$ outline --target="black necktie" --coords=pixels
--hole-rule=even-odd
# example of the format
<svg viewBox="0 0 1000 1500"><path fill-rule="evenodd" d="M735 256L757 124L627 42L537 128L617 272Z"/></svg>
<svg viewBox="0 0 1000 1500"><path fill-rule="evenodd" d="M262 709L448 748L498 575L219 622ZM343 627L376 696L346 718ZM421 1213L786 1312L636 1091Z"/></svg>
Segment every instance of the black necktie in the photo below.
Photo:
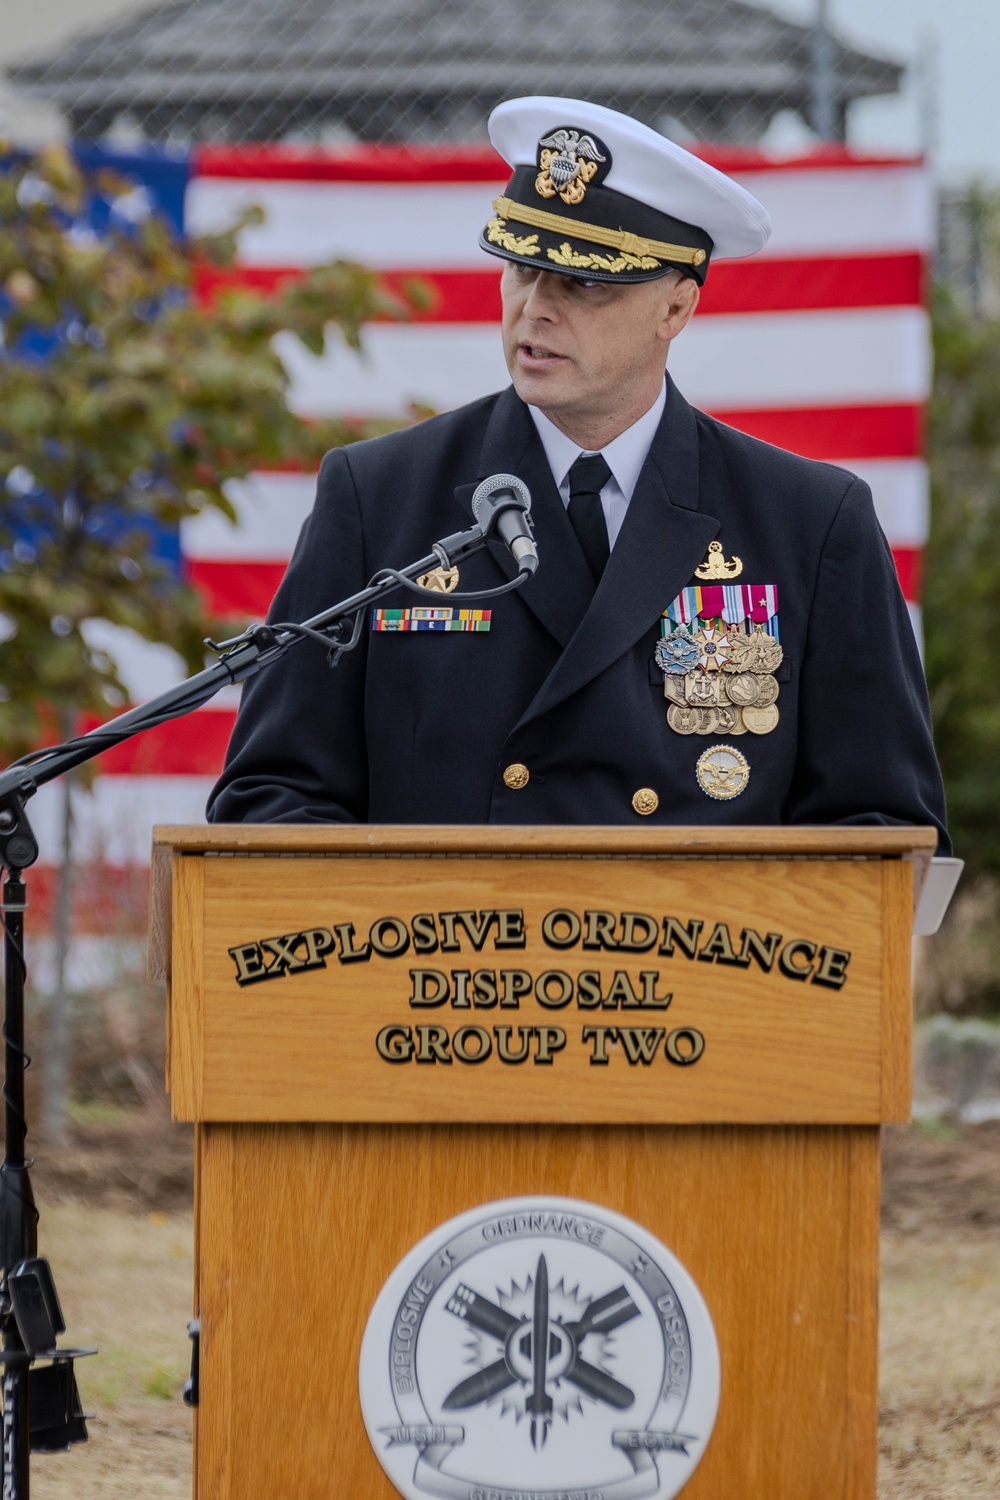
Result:
<svg viewBox="0 0 1000 1500"><path fill-rule="evenodd" d="M570 497L568 507L568 515L595 580L600 580L610 553L608 534L600 493L612 476L603 455L579 456L569 470Z"/></svg>

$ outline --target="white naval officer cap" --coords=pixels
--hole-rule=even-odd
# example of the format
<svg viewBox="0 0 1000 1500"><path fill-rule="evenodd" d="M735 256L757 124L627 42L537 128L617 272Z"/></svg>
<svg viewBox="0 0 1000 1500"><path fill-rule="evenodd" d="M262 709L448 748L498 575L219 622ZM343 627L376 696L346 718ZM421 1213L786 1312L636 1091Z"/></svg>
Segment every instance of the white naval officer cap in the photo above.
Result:
<svg viewBox="0 0 1000 1500"><path fill-rule="evenodd" d="M580 278L630 282L650 280L677 269L703 284L710 259L749 256L762 248L771 234L771 221L765 208L738 183L646 125L616 110L579 100L540 96L515 99L498 105L489 118L490 141L514 171L504 195L494 200L494 215L479 238L482 248L503 258Z"/></svg>

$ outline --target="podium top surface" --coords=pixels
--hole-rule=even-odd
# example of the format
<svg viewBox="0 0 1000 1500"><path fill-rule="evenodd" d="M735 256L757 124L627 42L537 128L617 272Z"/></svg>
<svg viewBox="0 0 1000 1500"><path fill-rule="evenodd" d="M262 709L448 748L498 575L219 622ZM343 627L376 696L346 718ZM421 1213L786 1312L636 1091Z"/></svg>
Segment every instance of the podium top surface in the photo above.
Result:
<svg viewBox="0 0 1000 1500"><path fill-rule="evenodd" d="M663 826L653 827L609 826L294 824L215 824L211 825L157 825L153 831L153 850L183 853L225 852L302 853L390 852L595 854L760 856L901 857L930 860L938 843L936 829L911 826Z"/></svg>

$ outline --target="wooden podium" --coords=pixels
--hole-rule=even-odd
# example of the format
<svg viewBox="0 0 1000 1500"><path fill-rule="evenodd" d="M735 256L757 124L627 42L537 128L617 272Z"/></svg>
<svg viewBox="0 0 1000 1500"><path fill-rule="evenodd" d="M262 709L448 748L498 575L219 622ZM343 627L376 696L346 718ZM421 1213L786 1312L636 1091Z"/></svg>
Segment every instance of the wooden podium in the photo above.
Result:
<svg viewBox="0 0 1000 1500"><path fill-rule="evenodd" d="M910 1118L910 935L914 903L936 843L933 830L906 828L496 828L215 826L155 830L150 972L168 981L168 1082L175 1118L197 1123L195 1312L201 1317L200 1402L195 1421L194 1491L199 1500L389 1500L396 1494L366 1436L358 1401L358 1353L369 1310L388 1273L416 1242L448 1217L488 1200L538 1193L588 1199L644 1224L680 1258L702 1290L717 1331L723 1375L719 1414L706 1454L684 1490L685 1500L874 1500L876 1467L879 1124Z"/></svg>

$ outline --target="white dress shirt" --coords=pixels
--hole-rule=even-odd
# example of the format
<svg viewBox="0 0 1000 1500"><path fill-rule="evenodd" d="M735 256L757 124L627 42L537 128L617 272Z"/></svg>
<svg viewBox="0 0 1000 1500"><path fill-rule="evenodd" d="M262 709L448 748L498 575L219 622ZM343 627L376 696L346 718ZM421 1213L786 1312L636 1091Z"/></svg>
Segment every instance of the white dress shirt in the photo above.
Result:
<svg viewBox="0 0 1000 1500"><path fill-rule="evenodd" d="M611 477L600 493L608 532L609 548L613 548L623 523L626 511L665 408L667 387L664 381L656 401L646 413L600 451L611 472ZM553 475L565 507L570 503L569 470L578 457L595 452L580 447L567 436L536 406L528 405Z"/></svg>

